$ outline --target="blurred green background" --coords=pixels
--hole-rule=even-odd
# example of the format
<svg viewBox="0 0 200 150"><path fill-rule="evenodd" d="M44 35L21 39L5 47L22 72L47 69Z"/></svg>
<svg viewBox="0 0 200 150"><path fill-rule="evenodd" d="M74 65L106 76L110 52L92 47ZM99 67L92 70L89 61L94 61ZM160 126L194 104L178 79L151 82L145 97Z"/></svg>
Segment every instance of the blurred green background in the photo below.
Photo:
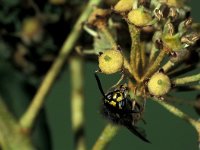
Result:
<svg viewBox="0 0 200 150"><path fill-rule="evenodd" d="M194 150L198 149L197 140L197 136L194 129L188 124L172 115L158 104L148 100L144 118L147 123L146 125L140 124L146 131L148 139L153 143L149 144L143 142L124 128L121 128L120 131L110 144L108 148L110 150L132 149L147 150L169 150ZM39 150L73 150L73 134L71 124L70 93L71 87L69 66L66 65L56 81L46 100L44 108L41 112L34 130L33 141ZM87 149L90 149L107 123L107 121L99 114L99 106L101 98L101 95L98 89L93 73L98 68L97 64L91 61L85 60L84 65L84 78L85 110L85 125ZM0 92L11 110L18 118L23 113L33 96L35 89L30 86L27 86L24 82L26 76L21 74L20 71L16 71L16 68L7 61L0 61ZM188 3L192 8L192 15L195 21L196 22L200 22L200 16L199 11L200 1L192 0ZM120 75L107 76L103 75L99 78L101 78L104 89L107 89L116 82ZM184 97L184 99L193 100L196 96L197 92L186 92L178 94L179 97ZM193 108L186 106L180 106L184 111L196 118L198 117Z"/></svg>

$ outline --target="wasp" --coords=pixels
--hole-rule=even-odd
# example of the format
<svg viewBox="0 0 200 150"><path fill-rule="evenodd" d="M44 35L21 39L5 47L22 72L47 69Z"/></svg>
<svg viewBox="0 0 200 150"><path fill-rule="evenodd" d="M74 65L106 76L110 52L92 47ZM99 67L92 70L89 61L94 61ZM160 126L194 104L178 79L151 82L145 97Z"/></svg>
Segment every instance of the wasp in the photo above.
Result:
<svg viewBox="0 0 200 150"><path fill-rule="evenodd" d="M101 113L102 111L103 116L112 122L112 123L124 126L125 127L131 132L142 140L149 143L151 142L147 139L145 133L144 135L144 131L141 132L141 128L137 127L135 124L138 119L138 115L143 111L143 107L137 102L134 100L132 100L129 94L128 88L126 84L123 84L118 87L117 87L105 94L100 81L100 80L96 73L95 76L97 82L98 86L98 87L103 97L102 104L102 108Z"/></svg>

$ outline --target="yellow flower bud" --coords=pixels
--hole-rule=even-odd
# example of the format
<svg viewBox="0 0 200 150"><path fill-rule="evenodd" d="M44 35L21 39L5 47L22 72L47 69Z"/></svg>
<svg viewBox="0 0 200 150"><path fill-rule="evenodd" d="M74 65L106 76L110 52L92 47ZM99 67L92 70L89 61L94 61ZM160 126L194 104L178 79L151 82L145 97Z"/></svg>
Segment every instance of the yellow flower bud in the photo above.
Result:
<svg viewBox="0 0 200 150"><path fill-rule="evenodd" d="M122 0L118 1L118 2L114 7L114 9L115 11L120 13L121 12L126 12L131 10L133 5L134 0Z"/></svg>
<svg viewBox="0 0 200 150"><path fill-rule="evenodd" d="M129 12L128 15L128 20L135 25L140 27L147 26L152 20L152 19L151 15L147 12L146 12L141 8L137 8L139 9L135 9Z"/></svg>
<svg viewBox="0 0 200 150"><path fill-rule="evenodd" d="M21 34L22 39L27 43L30 43L30 41L39 41L42 35L42 25L40 21L40 20L35 17L29 17L31 18L27 18L23 21L22 25Z"/></svg>
<svg viewBox="0 0 200 150"><path fill-rule="evenodd" d="M171 87L171 83L169 77L166 75L162 73L155 73L150 79L147 86L148 86L148 89L150 93L151 94L155 96L162 96L168 93Z"/></svg>
<svg viewBox="0 0 200 150"><path fill-rule="evenodd" d="M123 66L124 60L122 53L120 51L111 49L112 50L106 50L103 54L99 56L99 67L102 72L102 73L109 74L116 73L116 72L121 70L122 66Z"/></svg>

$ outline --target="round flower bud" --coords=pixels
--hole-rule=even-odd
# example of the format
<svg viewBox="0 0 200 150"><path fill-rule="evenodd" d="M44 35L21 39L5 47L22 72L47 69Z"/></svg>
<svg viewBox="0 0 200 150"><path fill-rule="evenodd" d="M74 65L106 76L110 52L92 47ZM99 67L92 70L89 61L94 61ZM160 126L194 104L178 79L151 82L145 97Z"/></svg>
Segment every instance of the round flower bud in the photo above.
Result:
<svg viewBox="0 0 200 150"><path fill-rule="evenodd" d="M122 0L118 1L118 3L114 6L114 10L117 12L121 13L122 12L126 12L131 10L133 5L134 0Z"/></svg>
<svg viewBox="0 0 200 150"><path fill-rule="evenodd" d="M99 67L102 73L109 74L116 73L116 72L121 70L122 66L123 66L124 60L123 56L121 52L117 50L112 50L112 49L110 50L106 50L103 54L99 56Z"/></svg>
<svg viewBox="0 0 200 150"><path fill-rule="evenodd" d="M160 96L164 95L169 92L170 88L171 88L171 84L170 80L168 76L162 73L155 73L150 79L147 86L148 86L148 89L150 93L151 94L155 96Z"/></svg>
<svg viewBox="0 0 200 150"><path fill-rule="evenodd" d="M135 9L129 12L128 15L128 20L135 25L140 27L147 26L152 20L152 19L151 15L147 12L146 12L141 8L137 8L139 9Z"/></svg>
<svg viewBox="0 0 200 150"><path fill-rule="evenodd" d="M29 43L32 41L39 41L41 39L42 33L42 25L40 21L38 21L40 20L34 17L30 17L32 18L27 18L23 21L22 26L21 32L21 36L24 42Z"/></svg>

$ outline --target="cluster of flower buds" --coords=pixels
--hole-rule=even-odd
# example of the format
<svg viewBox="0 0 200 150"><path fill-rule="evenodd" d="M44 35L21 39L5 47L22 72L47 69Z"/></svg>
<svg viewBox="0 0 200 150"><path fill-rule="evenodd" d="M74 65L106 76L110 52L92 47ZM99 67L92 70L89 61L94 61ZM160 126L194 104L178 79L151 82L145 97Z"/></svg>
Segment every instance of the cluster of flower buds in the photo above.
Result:
<svg viewBox="0 0 200 150"><path fill-rule="evenodd" d="M125 63L126 63L124 55L121 50L119 50L118 42L121 43L116 39L123 36L116 33L116 27L110 26L109 22L111 21L113 26L113 13L125 20L128 25L132 44L138 42L138 45L133 45L130 50L130 67L133 71L128 70L133 76L139 84L145 82L148 78L148 83L146 84L147 90L150 95L158 96L159 97L165 95L170 91L172 83L168 75L164 72L159 72L159 69L162 67L161 62L168 56L170 62L174 64L187 59L191 56L194 46L199 39L199 35L190 16L190 8L185 5L186 1L182 0L120 0L110 9L96 9L88 20L89 25L96 28L97 35L94 40L95 45L99 46L97 47L94 53L96 54L100 54L98 60L100 69L102 73L109 74L115 73L125 68L126 70ZM135 33L131 33L132 27L139 31L139 36L138 41L134 41ZM160 61L154 62L160 53L164 56ZM141 51L142 42L144 51L133 55L132 51ZM140 64L147 55L147 63ZM151 68L152 63L159 63L155 65ZM164 54L160 52L164 50ZM144 53L142 57L140 53ZM139 50L132 50L137 48ZM95 44L100 42L101 44ZM123 23L121 23L122 27Z"/></svg>

